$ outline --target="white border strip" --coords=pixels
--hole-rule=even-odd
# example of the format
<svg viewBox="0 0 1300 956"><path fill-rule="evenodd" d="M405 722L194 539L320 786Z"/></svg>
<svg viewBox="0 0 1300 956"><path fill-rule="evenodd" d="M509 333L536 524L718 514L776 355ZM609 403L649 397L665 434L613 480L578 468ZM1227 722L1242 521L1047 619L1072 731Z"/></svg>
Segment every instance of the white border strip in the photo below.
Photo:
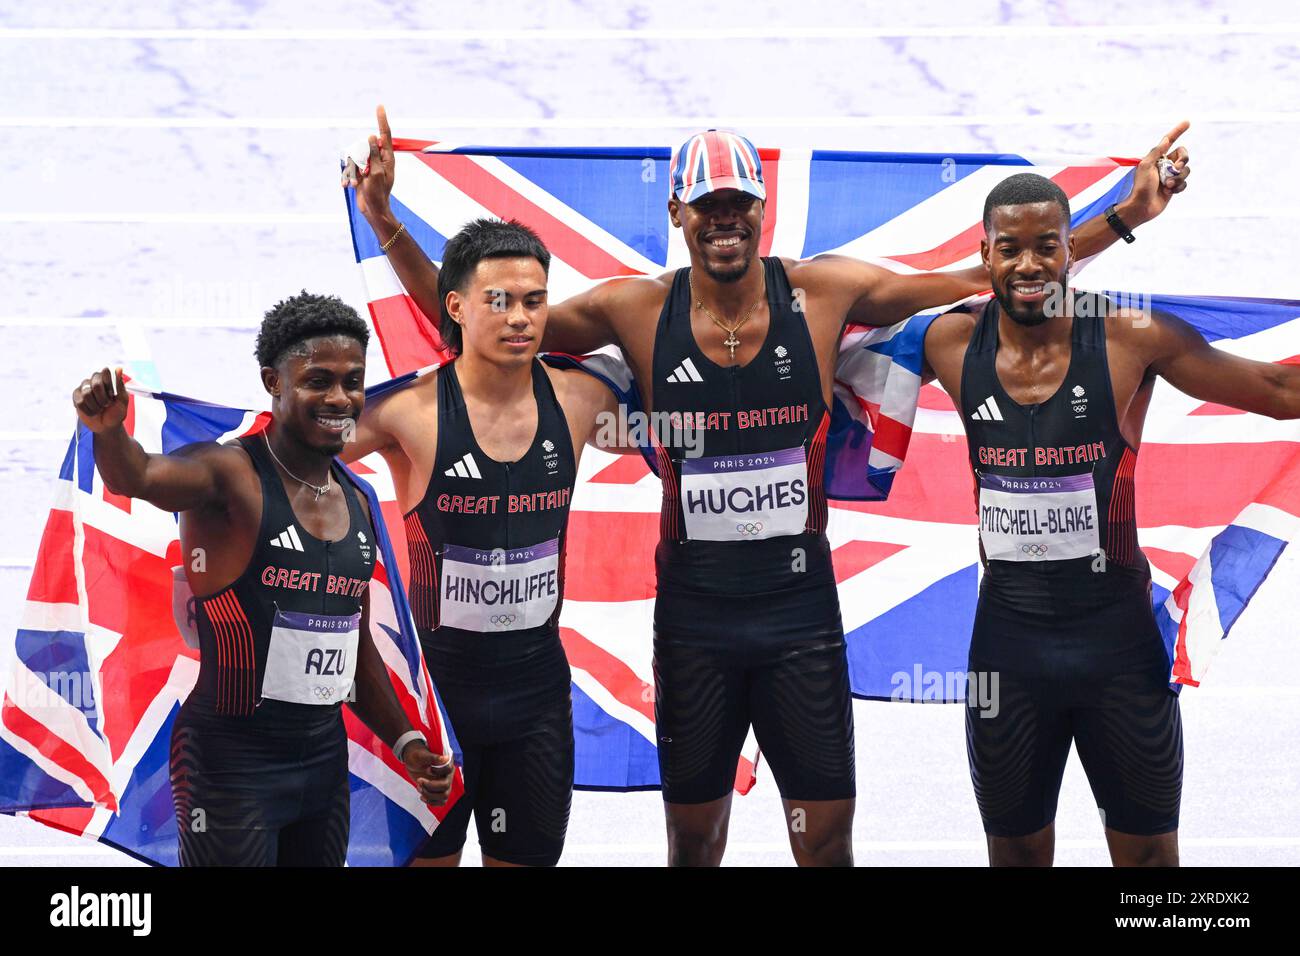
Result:
<svg viewBox="0 0 1300 956"><path fill-rule="evenodd" d="M1164 131L1170 120L1168 112L1101 113L908 114L796 116L731 115L632 117L626 115L583 117L517 117L456 116L404 117L404 129L453 130L517 129L613 130L646 129L681 131L712 127L751 129L789 129L1004 126L1053 127L1143 125ZM371 131L374 121L357 117L311 117L121 116L0 116L0 128L156 128L326 130ZM1300 124L1300 111L1269 111L1230 111L1198 113L1190 117L1198 127L1208 124Z"/></svg>
<svg viewBox="0 0 1300 956"><path fill-rule="evenodd" d="M1172 37L1273 36L1300 33L1300 23L1234 23L1203 23L1112 24L1090 25L909 26L855 27L840 25L801 27L778 24L748 28L729 26L711 27L623 29L616 28L504 29L403 29L169 28L0 28L0 40L118 40L319 41L346 42L350 41L533 42L692 40L696 41L909 38L983 38L987 39L1149 37L1161 39Z"/></svg>

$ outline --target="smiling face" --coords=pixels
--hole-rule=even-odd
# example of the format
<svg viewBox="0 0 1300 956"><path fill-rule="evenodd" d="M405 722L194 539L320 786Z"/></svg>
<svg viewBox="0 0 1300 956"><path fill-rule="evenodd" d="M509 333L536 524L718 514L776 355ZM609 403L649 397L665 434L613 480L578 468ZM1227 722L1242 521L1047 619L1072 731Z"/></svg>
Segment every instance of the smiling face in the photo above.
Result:
<svg viewBox="0 0 1300 956"><path fill-rule="evenodd" d="M461 289L448 292L445 304L450 317L459 324L463 339L462 354L473 354L496 364L510 366L529 363L536 355L547 321L547 275L541 263L531 256L486 258L478 262Z"/></svg>
<svg viewBox="0 0 1300 956"><path fill-rule="evenodd" d="M682 228L692 262L716 281L726 283L738 281L745 275L758 253L763 221L763 203L753 195L736 189L721 189L709 193L689 205L674 198L669 200L670 218L674 226Z"/></svg>
<svg viewBox="0 0 1300 956"><path fill-rule="evenodd" d="M992 289L1006 315L1018 323L1028 326L1039 325L1051 317L1045 311L1045 302L1062 301L1073 256L1073 239L1068 216L1057 202L1040 202L998 206L992 208L985 239L981 243L981 256L989 272Z"/></svg>
<svg viewBox="0 0 1300 956"><path fill-rule="evenodd" d="M272 413L278 427L293 435L298 442L331 456L339 455L365 404L365 351L357 340L347 335L332 334L307 339L290 348L274 367L262 369L264 385L272 396Z"/></svg>

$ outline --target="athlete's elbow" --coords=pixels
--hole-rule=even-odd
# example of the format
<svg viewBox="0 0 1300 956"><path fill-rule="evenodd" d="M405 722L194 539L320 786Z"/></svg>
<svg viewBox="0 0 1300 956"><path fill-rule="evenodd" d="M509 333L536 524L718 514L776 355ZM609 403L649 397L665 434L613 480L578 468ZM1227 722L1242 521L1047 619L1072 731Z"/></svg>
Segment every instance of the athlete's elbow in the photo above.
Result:
<svg viewBox="0 0 1300 956"><path fill-rule="evenodd" d="M101 468L100 475L105 489L115 495L131 498L146 498L144 484L139 476L125 475L117 475L106 472Z"/></svg>

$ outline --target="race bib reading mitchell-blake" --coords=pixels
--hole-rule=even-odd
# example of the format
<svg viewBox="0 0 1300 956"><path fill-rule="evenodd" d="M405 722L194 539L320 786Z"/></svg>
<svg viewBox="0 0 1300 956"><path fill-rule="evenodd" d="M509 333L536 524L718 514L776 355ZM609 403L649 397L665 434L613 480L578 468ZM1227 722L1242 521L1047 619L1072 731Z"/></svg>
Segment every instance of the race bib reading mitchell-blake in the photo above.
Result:
<svg viewBox="0 0 1300 956"><path fill-rule="evenodd" d="M482 632L522 630L543 625L550 619L558 602L560 587L558 570L559 542L556 538L531 547L488 551L455 545L446 545L442 553L440 592L440 625Z"/></svg>
<svg viewBox="0 0 1300 956"><path fill-rule="evenodd" d="M806 526L808 510L808 485L806 457L802 446L779 451L686 459L682 463L682 506L688 539L694 540L727 541L760 539L802 533Z"/></svg>
<svg viewBox="0 0 1300 956"><path fill-rule="evenodd" d="M979 514L981 539L987 560L1026 561L1064 560L1094 556L1099 552L1099 530L1094 482L1091 474L1056 477L1013 477L984 474L980 476Z"/></svg>

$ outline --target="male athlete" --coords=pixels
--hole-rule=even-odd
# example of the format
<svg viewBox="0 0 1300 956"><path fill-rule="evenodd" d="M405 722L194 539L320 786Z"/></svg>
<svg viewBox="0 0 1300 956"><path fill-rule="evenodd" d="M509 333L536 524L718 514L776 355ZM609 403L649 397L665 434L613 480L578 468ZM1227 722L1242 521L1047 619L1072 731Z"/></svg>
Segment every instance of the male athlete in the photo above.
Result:
<svg viewBox="0 0 1300 956"><path fill-rule="evenodd" d="M843 632L827 536L823 468L834 370L845 317L874 325L893 324L927 308L957 301L989 287L986 268L906 276L843 256L757 259L766 195L758 152L738 134L709 131L692 136L673 156L668 210L672 225L683 230L692 266L659 276L610 280L553 307L543 348L577 354L616 343L627 356L647 411L667 413L676 426L657 436L656 449L664 490L655 615L656 726L671 864L718 865L723 854L737 759L751 723L783 798L792 849L799 865L852 864L851 831L855 792L852 712ZM358 202L404 285L426 316L438 312L439 273L414 240L404 235L388 204L394 173L391 134L381 106L365 173L358 173ZM1185 184L1184 151L1173 154L1174 176L1163 186L1156 164L1185 127L1179 127L1150 152L1136 171L1133 191L1118 210L1130 226L1152 219ZM1082 225L1076 235L1082 255L1095 254L1117 238L1101 217Z"/></svg>
<svg viewBox="0 0 1300 956"><path fill-rule="evenodd" d="M464 793L419 854L417 865L456 866L460 859L472 810L486 866L554 866L563 852L575 772L570 670L559 637L567 521L580 453L601 412L613 412L616 397L600 381L585 373L550 369L535 358L547 324L547 277L551 256L537 236L519 223L479 220L466 225L446 246L437 299L441 336L460 356L368 408L343 456L352 460L379 450L391 469L408 539L411 603L427 662L463 754Z"/></svg>
<svg viewBox="0 0 1300 956"><path fill-rule="evenodd" d="M1145 416L1157 375L1195 398L1279 418L1300 418L1300 368L1247 360L1210 347L1199 333L1175 317L1113 307L1103 296L1070 292L1067 277L1080 245L1070 233L1068 197L1051 180L1029 173L1012 176L994 188L985 202L982 252L995 296L979 314L950 313L936 319L926 334L925 360L959 409L966 430L976 489L984 572L970 649L972 678L998 673L999 708L967 707L969 764L993 865L1051 865L1057 795L1073 740L1101 812L1114 865L1176 865L1183 754L1178 698L1169 689L1170 664L1152 611L1150 571L1136 537L1134 475Z"/></svg>
<svg viewBox="0 0 1300 956"><path fill-rule="evenodd" d="M354 311L336 298L301 294L277 304L264 319L255 349L273 417L264 432L224 444L201 441L167 455L147 453L123 428L129 400L120 372L98 371L74 390L73 401L82 422L93 432L96 463L108 488L180 514L181 551L206 557L185 567L196 602L200 652L200 676L173 725L171 775L179 835L180 863L185 866L343 866L350 825L347 743L340 706L356 690L351 709L398 754L427 804L445 804L453 773L449 757L436 757L403 713L369 633L369 593L377 542L366 500L332 460L344 447L344 434L363 408L367 327Z"/></svg>

